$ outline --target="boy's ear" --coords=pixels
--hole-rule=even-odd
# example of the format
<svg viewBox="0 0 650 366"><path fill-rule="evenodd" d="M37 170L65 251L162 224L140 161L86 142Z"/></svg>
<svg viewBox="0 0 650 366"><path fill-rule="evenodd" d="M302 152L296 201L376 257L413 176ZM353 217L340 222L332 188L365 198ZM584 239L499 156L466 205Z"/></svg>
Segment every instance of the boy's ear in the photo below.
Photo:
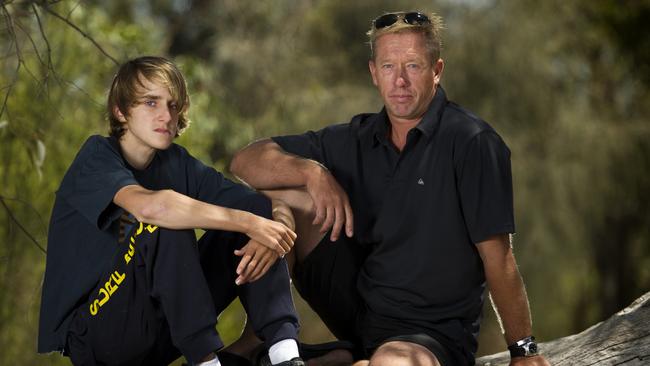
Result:
<svg viewBox="0 0 650 366"><path fill-rule="evenodd" d="M121 122L124 123L126 123L126 119L124 115L117 106L114 106L113 111L114 116Z"/></svg>

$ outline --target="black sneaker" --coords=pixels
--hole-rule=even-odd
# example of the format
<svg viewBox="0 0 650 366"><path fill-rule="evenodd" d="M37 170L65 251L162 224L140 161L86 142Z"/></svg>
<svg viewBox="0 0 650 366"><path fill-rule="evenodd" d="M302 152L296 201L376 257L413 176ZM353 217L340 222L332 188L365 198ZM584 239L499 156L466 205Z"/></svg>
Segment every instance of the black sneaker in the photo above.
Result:
<svg viewBox="0 0 650 366"><path fill-rule="evenodd" d="M288 361L285 361L278 364L272 364L270 361L268 354L261 358L261 359L259 363L259 366L305 366L304 362L300 357L296 357Z"/></svg>

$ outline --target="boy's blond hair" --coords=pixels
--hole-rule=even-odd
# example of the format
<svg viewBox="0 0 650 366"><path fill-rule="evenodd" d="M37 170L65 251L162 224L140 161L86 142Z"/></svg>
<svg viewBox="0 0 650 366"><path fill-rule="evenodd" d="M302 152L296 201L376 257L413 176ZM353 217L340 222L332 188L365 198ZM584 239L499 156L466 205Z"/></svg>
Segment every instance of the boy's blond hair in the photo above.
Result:
<svg viewBox="0 0 650 366"><path fill-rule="evenodd" d="M116 106L123 115L128 116L130 108L138 103L138 99L142 96L143 88L142 78L147 80L165 85L177 106L178 122L177 137L191 124L186 115L190 105L189 97L185 80L181 72L172 62L165 58L157 56L144 56L126 62L119 69L113 80L108 95L107 110L110 127L109 135L119 138L125 133L124 124L118 119L114 112Z"/></svg>

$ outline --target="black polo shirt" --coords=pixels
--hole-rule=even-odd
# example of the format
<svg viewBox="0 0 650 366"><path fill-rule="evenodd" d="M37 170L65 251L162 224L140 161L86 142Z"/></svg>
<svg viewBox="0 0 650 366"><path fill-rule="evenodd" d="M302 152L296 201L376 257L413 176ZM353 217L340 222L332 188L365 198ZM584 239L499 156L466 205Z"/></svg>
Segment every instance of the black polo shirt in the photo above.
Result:
<svg viewBox="0 0 650 366"><path fill-rule="evenodd" d="M513 204L510 161L510 151L494 130L485 122L448 100L443 89L439 87L422 121L408 133L406 145L400 154L388 137L390 126L385 109L376 114L363 114L355 116L350 123L329 126L316 132L273 138L285 151L320 162L328 168L350 197L354 215L356 241L369 249L369 255L359 273L358 288L370 312L385 320L396 320L409 329L441 333L471 356L477 349L476 341L485 285L483 267L475 245L493 235L514 232Z"/></svg>

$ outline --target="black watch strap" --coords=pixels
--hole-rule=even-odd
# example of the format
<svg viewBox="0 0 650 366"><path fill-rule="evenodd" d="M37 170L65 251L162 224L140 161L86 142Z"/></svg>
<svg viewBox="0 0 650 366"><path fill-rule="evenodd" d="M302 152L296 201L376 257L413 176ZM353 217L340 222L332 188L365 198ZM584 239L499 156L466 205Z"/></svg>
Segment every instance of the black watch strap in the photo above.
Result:
<svg viewBox="0 0 650 366"><path fill-rule="evenodd" d="M511 358L514 357L528 357L537 355L538 353L537 342L536 344L535 339L533 336L529 336L518 341L508 347L510 354Z"/></svg>

